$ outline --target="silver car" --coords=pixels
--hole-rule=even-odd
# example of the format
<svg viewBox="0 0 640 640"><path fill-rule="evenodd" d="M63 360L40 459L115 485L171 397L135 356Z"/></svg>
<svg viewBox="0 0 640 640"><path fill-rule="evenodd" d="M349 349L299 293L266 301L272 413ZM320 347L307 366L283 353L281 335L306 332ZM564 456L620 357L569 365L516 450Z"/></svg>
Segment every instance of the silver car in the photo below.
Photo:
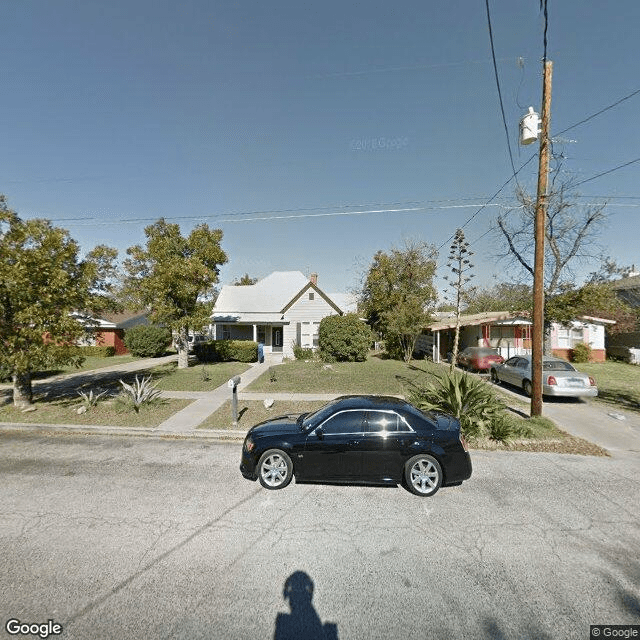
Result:
<svg viewBox="0 0 640 640"><path fill-rule="evenodd" d="M543 382L542 394L548 396L593 397L598 395L597 385L593 377L578 371L568 362L559 358L543 356L542 368ZM531 355L513 356L500 365L491 365L491 379L496 384L503 382L514 385L524 390L527 395L531 396L532 390Z"/></svg>

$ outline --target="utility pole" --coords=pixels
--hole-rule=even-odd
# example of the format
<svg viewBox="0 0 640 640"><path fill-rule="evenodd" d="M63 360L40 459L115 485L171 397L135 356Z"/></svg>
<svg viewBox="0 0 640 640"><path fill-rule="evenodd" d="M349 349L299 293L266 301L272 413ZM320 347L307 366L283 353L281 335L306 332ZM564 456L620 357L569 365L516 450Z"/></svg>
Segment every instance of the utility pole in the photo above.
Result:
<svg viewBox="0 0 640 640"><path fill-rule="evenodd" d="M533 296L532 357L532 378L531 417L542 415L542 365L544 334L544 250L547 196L547 187L549 156L549 129L553 62L545 60L543 78L543 100L541 118L541 133L539 153L539 166L535 222L535 250Z"/></svg>

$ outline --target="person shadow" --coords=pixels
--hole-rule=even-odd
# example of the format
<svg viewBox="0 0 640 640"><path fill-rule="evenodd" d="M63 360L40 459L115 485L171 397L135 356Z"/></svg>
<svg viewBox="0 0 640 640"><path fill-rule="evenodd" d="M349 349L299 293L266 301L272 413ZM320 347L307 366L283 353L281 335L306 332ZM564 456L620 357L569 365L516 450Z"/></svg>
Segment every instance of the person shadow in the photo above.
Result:
<svg viewBox="0 0 640 640"><path fill-rule="evenodd" d="M296 571L289 576L285 582L283 590L283 598L288 601L291 613L277 613L275 624L274 640L338 640L337 624L328 622L322 623L312 603L314 585L313 581L308 574L302 571Z"/></svg>

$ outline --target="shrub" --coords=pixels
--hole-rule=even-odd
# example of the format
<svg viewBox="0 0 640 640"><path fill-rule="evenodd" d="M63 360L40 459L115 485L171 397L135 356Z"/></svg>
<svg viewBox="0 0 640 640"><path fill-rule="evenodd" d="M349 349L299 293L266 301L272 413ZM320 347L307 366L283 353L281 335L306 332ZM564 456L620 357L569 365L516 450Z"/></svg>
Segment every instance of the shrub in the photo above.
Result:
<svg viewBox="0 0 640 640"><path fill-rule="evenodd" d="M584 343L577 343L573 348L571 354L571 358L573 362L578 363L585 363L590 362L591 358L591 352L592 350L590 346Z"/></svg>
<svg viewBox="0 0 640 640"><path fill-rule="evenodd" d="M100 345L102 346L85 346L79 347L79 353L84 357L94 356L92 357L113 357L116 352L114 346Z"/></svg>
<svg viewBox="0 0 640 640"><path fill-rule="evenodd" d="M256 362L258 358L258 343L253 341L233 340L212 340L194 345L194 352L200 362L225 362L229 361L250 362Z"/></svg>
<svg viewBox="0 0 640 640"><path fill-rule="evenodd" d="M423 410L428 411L437 410L454 416L460 421L463 434L471 439L491 434L490 426L493 421L501 419L505 411L505 406L494 394L490 387L480 380L467 374L460 374L455 372L446 374L441 377L436 376L437 384L429 382L423 386L417 386L410 394L410 399L413 404ZM498 436L502 427L496 427L494 435Z"/></svg>
<svg viewBox="0 0 640 640"><path fill-rule="evenodd" d="M127 348L134 357L157 357L163 355L171 342L171 332L165 328L147 325L139 325L126 331L124 341Z"/></svg>
<svg viewBox="0 0 640 640"><path fill-rule="evenodd" d="M315 352L310 348L304 348L294 343L293 350L294 356L296 360L312 360L315 356Z"/></svg>
<svg viewBox="0 0 640 640"><path fill-rule="evenodd" d="M340 316L334 315L323 318L319 327L319 347L321 358L326 361L365 361L372 341L372 334L369 326L359 319L358 315L353 313Z"/></svg>

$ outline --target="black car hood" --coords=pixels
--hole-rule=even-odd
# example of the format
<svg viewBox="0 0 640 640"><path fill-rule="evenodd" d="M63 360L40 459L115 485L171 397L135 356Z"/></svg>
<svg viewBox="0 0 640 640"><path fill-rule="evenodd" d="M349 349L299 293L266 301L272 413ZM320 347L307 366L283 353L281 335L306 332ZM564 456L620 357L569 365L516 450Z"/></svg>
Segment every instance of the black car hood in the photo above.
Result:
<svg viewBox="0 0 640 640"><path fill-rule="evenodd" d="M258 437L264 435L286 434L295 433L300 433L300 428L297 423L296 420L298 416L294 415L286 415L273 418L258 424L254 426L249 430L249 434Z"/></svg>

